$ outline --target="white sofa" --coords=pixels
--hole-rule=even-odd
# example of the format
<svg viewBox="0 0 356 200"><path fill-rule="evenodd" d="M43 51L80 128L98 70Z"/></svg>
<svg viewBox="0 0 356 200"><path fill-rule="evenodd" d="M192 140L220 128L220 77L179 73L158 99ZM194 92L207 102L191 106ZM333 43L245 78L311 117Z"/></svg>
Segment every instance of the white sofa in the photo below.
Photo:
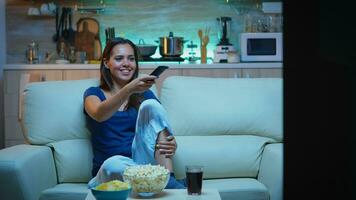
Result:
<svg viewBox="0 0 356 200"><path fill-rule="evenodd" d="M184 165L189 164L205 165L203 188L215 188L219 190L220 195L223 200L235 199L248 200L283 200L283 127L282 78L253 78L239 79L172 76L163 81L160 99L161 103L167 109L169 119L178 143L178 147L174 161L175 172L178 178L184 177ZM90 134L86 128L83 112L83 91L90 86L98 84L98 80L92 79L71 81L52 81L29 84L26 88L26 94L24 100L23 123L25 131L25 136L29 144L14 146L0 150L0 189L1 199L8 200L76 200L85 199L88 191L86 184L91 177L92 150L89 139Z"/></svg>

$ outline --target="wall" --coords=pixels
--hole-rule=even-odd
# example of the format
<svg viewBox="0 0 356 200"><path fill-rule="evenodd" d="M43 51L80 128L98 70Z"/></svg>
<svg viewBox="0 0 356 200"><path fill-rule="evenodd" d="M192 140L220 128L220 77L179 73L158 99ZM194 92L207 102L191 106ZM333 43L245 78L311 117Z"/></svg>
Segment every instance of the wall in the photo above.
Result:
<svg viewBox="0 0 356 200"><path fill-rule="evenodd" d="M195 44L199 44L199 39L197 33L198 29L210 28L210 42L208 45L208 56L213 57L213 50L218 42L218 28L216 18L222 16L230 16L232 20L230 41L237 48L239 34L242 30L243 17L240 13L241 9L250 10L256 9L256 5L260 4L260 0L237 0L233 1L215 0L147 0L121 1L107 0L106 3L105 11L99 14L90 14L75 12L74 17L75 22L82 17L95 17L100 23L100 37L103 45L105 40L105 35L104 30L108 27L115 27L116 36L123 36L128 38L137 43L140 38L144 39L146 43L153 44L158 44L154 41L161 37L168 36L169 31L173 31L175 36L179 36L190 42L192 40ZM7 63L21 63L25 62L25 51L27 44L34 40L38 42L41 54L43 54L47 51L54 52L55 48L55 44L52 40L55 30L55 17L41 17L27 16L28 7L40 7L41 3L49 1L8 0L6 7L6 23L8 48L7 49ZM79 2L95 2L93 1L57 1L63 5L72 6L81 6ZM186 43L183 57L187 56L190 49L186 48ZM154 57L160 57L158 49ZM200 56L200 52L196 49L197 56Z"/></svg>
<svg viewBox="0 0 356 200"><path fill-rule="evenodd" d="M6 62L6 48L5 31L6 33L5 24L5 0L0 0L0 113L3 113L4 113L4 100L3 81L3 67ZM0 149L4 147L4 116L1 114L0 117Z"/></svg>

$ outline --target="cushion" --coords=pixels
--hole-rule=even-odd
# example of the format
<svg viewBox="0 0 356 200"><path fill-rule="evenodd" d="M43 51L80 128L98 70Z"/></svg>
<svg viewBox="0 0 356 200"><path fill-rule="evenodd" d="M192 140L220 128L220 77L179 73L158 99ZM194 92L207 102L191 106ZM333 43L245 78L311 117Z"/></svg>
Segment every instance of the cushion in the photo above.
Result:
<svg viewBox="0 0 356 200"><path fill-rule="evenodd" d="M37 199L41 191L58 183L57 180L54 162L52 158L52 152L50 148L43 146L28 145L23 144L1 149L0 152L0 199L3 200L32 199Z"/></svg>
<svg viewBox="0 0 356 200"><path fill-rule="evenodd" d="M47 189L42 192L40 197L39 200L76 200L85 199L89 191L87 184L74 184L66 183L64 184L59 184L54 187L50 188Z"/></svg>
<svg viewBox="0 0 356 200"><path fill-rule="evenodd" d="M85 90L91 86L98 86L100 82L96 79L84 79L80 80L52 81L30 83L25 90L26 93L25 98L24 120L25 136L31 144L45 144L56 141L75 139L84 139L89 138L90 133L85 124L85 117L83 113L83 95ZM157 94L155 85L150 89L156 94Z"/></svg>
<svg viewBox="0 0 356 200"><path fill-rule="evenodd" d="M185 177L185 165L204 165L204 178L218 178L241 177L251 177L256 178L258 173L262 154L265 145L273 140L269 138L251 135L227 135L225 136L219 135L217 136L207 136L203 137L199 136L176 136L176 139L178 146L175 156L173 157L174 171L177 177L181 178Z"/></svg>
<svg viewBox="0 0 356 200"><path fill-rule="evenodd" d="M87 138L89 137L89 132L85 125L85 117L83 113L83 93L88 87L98 85L98 80L94 79L82 79L84 80L62 81L51 81L30 83L26 88L24 116L25 135L31 144L46 144L50 142L70 139Z"/></svg>
<svg viewBox="0 0 356 200"><path fill-rule="evenodd" d="M229 78L211 78L197 77L169 76L163 83L160 99L163 105L167 110L169 119L176 135L234 135L239 134L243 135L248 134L270 137L277 141L281 141L283 137L282 100L282 78L247 78L243 79Z"/></svg>
<svg viewBox="0 0 356 200"><path fill-rule="evenodd" d="M270 144L265 146L263 153L260 166L260 169L257 180L263 183L267 188L270 192L270 195L271 199L283 199L282 195L283 193L283 143L273 143L275 144Z"/></svg>
<svg viewBox="0 0 356 200"><path fill-rule="evenodd" d="M65 140L48 144L49 146L53 147L54 156L59 184L60 183L77 182L86 183L90 180L91 176L92 160L93 156L91 144L89 139L77 139L73 140Z"/></svg>

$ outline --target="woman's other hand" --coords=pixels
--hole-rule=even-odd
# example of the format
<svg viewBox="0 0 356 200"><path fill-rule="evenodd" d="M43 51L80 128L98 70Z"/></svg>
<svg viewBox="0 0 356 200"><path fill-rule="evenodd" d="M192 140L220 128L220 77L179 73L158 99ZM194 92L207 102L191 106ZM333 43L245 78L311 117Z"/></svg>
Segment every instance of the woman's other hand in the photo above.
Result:
<svg viewBox="0 0 356 200"><path fill-rule="evenodd" d="M131 94L136 93L141 93L149 89L155 82L156 76L148 75L146 76L139 77L133 80L129 83L126 86Z"/></svg>
<svg viewBox="0 0 356 200"><path fill-rule="evenodd" d="M163 154L167 157L172 157L175 153L177 148L177 144L175 139L172 135L166 137L166 140L159 140L156 145L156 150L157 150L162 154Z"/></svg>

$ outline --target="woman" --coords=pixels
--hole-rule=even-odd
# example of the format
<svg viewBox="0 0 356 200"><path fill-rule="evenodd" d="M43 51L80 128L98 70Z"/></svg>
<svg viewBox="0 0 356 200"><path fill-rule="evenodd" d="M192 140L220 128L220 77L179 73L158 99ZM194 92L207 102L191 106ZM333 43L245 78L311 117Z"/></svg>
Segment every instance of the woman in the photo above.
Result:
<svg viewBox="0 0 356 200"><path fill-rule="evenodd" d="M149 89L155 82L156 77L151 75L146 75L138 78L139 71L138 62L138 52L136 47L130 40L122 38L116 38L108 42L104 50L100 70L100 86L88 88L84 94L84 112L86 116L87 125L91 133L91 139L94 155L92 173L93 178L89 181L88 186L92 187L103 182L115 179L122 179L122 174L127 166L142 164L159 164L166 167L171 173L170 180L165 188L185 188L185 181L177 181L174 176L172 161L172 157L176 150L177 145L167 121L166 113L156 97Z"/></svg>

